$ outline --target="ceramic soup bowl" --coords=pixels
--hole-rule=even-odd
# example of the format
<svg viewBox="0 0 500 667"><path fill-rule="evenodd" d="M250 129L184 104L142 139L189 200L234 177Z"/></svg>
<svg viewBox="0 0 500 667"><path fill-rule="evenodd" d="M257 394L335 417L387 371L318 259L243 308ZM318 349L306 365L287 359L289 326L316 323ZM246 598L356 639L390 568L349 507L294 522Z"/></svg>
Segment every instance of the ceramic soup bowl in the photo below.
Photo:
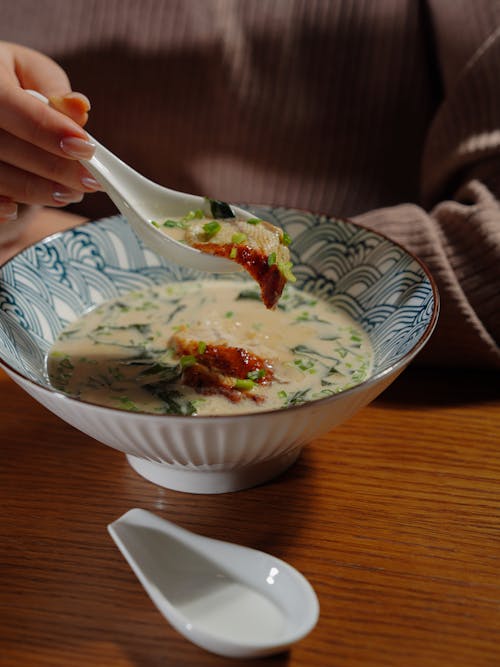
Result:
<svg viewBox="0 0 500 667"><path fill-rule="evenodd" d="M103 407L78 400L52 388L45 365L49 348L64 327L96 305L131 291L168 281L182 281L211 277L167 262L144 247L124 219L119 216L89 223L50 237L30 247L0 267L0 363L9 376L36 400L74 427L97 440L124 453L135 470L149 480L164 487L194 493L219 493L246 488L269 480L293 464L303 446L343 422L381 393L402 371L427 342L435 326L438 312L438 294L433 280L425 266L402 247L381 235L351 222L294 210L254 207L255 215L283 227L292 239L291 248L298 288L331 301L353 318L369 336L375 354L372 375L358 385L334 395L282 409L229 416L195 416L155 415Z"/></svg>

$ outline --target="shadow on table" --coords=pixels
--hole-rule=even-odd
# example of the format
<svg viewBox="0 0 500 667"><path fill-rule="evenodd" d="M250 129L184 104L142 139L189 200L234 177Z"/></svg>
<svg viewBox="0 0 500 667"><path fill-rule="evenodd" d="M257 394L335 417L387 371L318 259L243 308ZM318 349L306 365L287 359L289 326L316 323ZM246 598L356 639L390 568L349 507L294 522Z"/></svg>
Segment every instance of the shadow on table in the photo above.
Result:
<svg viewBox="0 0 500 667"><path fill-rule="evenodd" d="M401 374L397 380L376 399L377 403L389 403L393 406L411 404L424 406L455 405L500 401L500 373L493 371L425 368L411 366Z"/></svg>

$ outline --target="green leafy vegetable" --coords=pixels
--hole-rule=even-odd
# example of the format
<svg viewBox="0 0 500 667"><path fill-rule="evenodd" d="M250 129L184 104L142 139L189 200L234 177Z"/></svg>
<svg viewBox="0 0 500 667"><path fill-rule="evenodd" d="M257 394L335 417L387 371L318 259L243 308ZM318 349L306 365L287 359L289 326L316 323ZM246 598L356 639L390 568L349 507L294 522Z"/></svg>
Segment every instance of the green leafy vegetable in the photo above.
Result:
<svg viewBox="0 0 500 667"><path fill-rule="evenodd" d="M266 369L259 369L252 371L248 372L247 377L253 381L257 381L265 377L266 373Z"/></svg>
<svg viewBox="0 0 500 667"><path fill-rule="evenodd" d="M180 358L180 362L181 366L183 369L191 366L195 364L196 362L196 357L193 355L185 355Z"/></svg>
<svg viewBox="0 0 500 667"><path fill-rule="evenodd" d="M235 218L235 215L231 208L227 203L217 200L206 198L209 203L212 216L216 219L222 219Z"/></svg>
<svg viewBox="0 0 500 667"><path fill-rule="evenodd" d="M205 215L202 209L198 209L191 211L182 218L183 222L188 222L195 219L202 219L206 216Z"/></svg>
<svg viewBox="0 0 500 667"><path fill-rule="evenodd" d="M234 384L234 388L245 391L246 390L250 390L254 388L255 384L255 382L251 379L237 379Z"/></svg>
<svg viewBox="0 0 500 667"><path fill-rule="evenodd" d="M244 243L247 239L248 238L246 234L242 233L236 233L232 236L231 241L232 243L239 244Z"/></svg>
<svg viewBox="0 0 500 667"><path fill-rule="evenodd" d="M157 380L172 382L176 381L181 376L181 368L180 364L168 364L152 359L140 359L125 360L119 364L129 367L134 366L142 368L137 377L139 381L146 379L150 379L152 376L156 376Z"/></svg>
<svg viewBox="0 0 500 667"><path fill-rule="evenodd" d="M237 297L237 300L245 300L243 299L255 300L260 301L261 298L259 292L255 290L245 289L240 292Z"/></svg>
<svg viewBox="0 0 500 667"><path fill-rule="evenodd" d="M171 388L167 383L152 383L143 387L154 396L163 402L163 408L162 412L165 414L178 415L192 415L196 413L195 405L190 401L184 398L180 392Z"/></svg>
<svg viewBox="0 0 500 667"><path fill-rule="evenodd" d="M291 261L287 262L282 262L278 263L278 268L286 280L290 282L296 282L296 278L292 271L292 262Z"/></svg>
<svg viewBox="0 0 500 667"><path fill-rule="evenodd" d="M286 399L284 405L284 407L299 405L304 403L307 399L307 395L311 390L308 388L301 390L297 391L289 395L286 395Z"/></svg>
<svg viewBox="0 0 500 667"><path fill-rule="evenodd" d="M276 254L275 252L271 252L268 257L268 265L271 266L275 265L276 263Z"/></svg>
<svg viewBox="0 0 500 667"><path fill-rule="evenodd" d="M211 238L215 235L220 231L221 227L220 223L215 220L213 221L203 224L203 231L204 231L207 238Z"/></svg>
<svg viewBox="0 0 500 667"><path fill-rule="evenodd" d="M139 411L139 409L135 403L130 399L126 396L121 396L116 399L119 401L121 409L134 412Z"/></svg>
<svg viewBox="0 0 500 667"><path fill-rule="evenodd" d="M167 219L162 223L163 227L170 228L176 228L185 229L186 225L184 220L175 220Z"/></svg>

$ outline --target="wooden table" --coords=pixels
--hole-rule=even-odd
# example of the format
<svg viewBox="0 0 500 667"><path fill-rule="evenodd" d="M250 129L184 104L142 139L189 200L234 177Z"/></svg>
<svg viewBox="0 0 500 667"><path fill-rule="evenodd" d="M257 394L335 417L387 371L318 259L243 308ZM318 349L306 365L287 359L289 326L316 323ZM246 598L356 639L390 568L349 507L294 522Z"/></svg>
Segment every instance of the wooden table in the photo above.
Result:
<svg viewBox="0 0 500 667"><path fill-rule="evenodd" d="M0 666L5 667L195 667L252 664L279 667L497 667L500 663L500 400L498 376L481 373L441 373L410 368L377 400L345 424L307 446L297 463L286 474L262 487L225 495L199 496L164 490L142 479L128 465L123 455L80 433L38 405L0 370ZM105 526L132 507L143 507L196 532L266 550L296 566L311 580L320 600L321 616L313 632L286 654L243 663L210 655L184 640L161 618L110 538ZM80 221L62 212L41 210L24 224L22 234L0 252L0 262L39 238Z"/></svg>
<svg viewBox="0 0 500 667"><path fill-rule="evenodd" d="M297 667L403 666L408 667L492 667L500 664L500 417L497 376L478 373L439 373L409 368L382 396L344 425L308 445L297 463L285 475L259 488L224 495L198 496L161 489L142 479L128 465L123 455L80 433L44 409L0 371L0 437L2 457L0 472L0 664L4 667L69 666L149 667L158 666L189 667L225 665L238 662L212 655L187 642L167 624L153 606L106 531L107 524L132 507L143 507L199 533L263 549L297 566L315 586L322 610L317 627L288 653L245 664Z"/></svg>

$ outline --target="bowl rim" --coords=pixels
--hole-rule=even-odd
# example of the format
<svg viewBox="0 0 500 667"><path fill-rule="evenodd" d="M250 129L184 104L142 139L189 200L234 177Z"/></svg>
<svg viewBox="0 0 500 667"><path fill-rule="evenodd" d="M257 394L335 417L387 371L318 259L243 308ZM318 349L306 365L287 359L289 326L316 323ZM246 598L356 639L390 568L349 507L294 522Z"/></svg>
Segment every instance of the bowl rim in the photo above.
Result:
<svg viewBox="0 0 500 667"><path fill-rule="evenodd" d="M258 418L267 415L277 415L321 405L358 393L377 384L393 374L401 372L417 355L428 342L438 323L441 302L437 284L427 264L401 243L367 225L354 221L350 218L312 211L295 207L277 206L262 204L242 204L241 206L296 212L326 218L331 221L345 223L374 234L400 249L419 265L430 284L433 296L433 309L431 317L418 342L398 361L385 367L361 382L349 388L322 398L306 401L300 404L282 408L232 414L200 415L153 414L143 411L130 411L102 405L72 397L54 388L40 384L19 372L1 357L0 365L11 374L39 390L76 404L87 406L103 411L109 411L113 414L125 414L134 419L150 418L165 420L196 420L196 422L230 419L240 421L244 418ZM67 229L50 234L22 249L0 265L0 271L8 264L26 251L39 245L48 243L69 232L110 220L119 219L126 221L123 215L117 214L93 220L87 220Z"/></svg>

